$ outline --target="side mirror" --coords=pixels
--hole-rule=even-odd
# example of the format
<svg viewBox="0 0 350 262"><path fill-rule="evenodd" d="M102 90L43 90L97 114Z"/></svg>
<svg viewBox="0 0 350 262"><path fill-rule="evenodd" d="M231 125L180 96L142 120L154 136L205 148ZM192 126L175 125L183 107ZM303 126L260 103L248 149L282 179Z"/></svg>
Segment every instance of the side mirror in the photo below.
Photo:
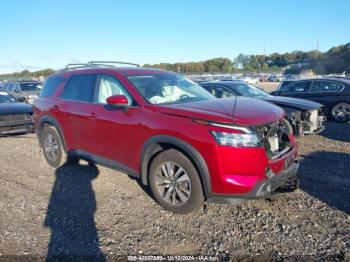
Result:
<svg viewBox="0 0 350 262"><path fill-rule="evenodd" d="M17 101L20 102L24 102L25 100L25 98L21 97L17 98Z"/></svg>
<svg viewBox="0 0 350 262"><path fill-rule="evenodd" d="M113 95L115 96L111 96L106 99L107 104L111 106L118 107L128 107L129 103L128 98L126 96L122 95Z"/></svg>
<svg viewBox="0 0 350 262"><path fill-rule="evenodd" d="M14 89L15 94L16 93L20 93L20 90L18 89Z"/></svg>

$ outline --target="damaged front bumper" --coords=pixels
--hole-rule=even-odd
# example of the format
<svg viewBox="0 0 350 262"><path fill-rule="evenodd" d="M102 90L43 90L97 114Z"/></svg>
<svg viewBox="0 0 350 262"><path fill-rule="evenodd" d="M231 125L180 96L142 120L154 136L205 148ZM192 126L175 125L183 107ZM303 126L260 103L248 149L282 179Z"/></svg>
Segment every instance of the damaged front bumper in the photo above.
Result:
<svg viewBox="0 0 350 262"><path fill-rule="evenodd" d="M285 169L278 174L275 174L270 170L267 171L266 175L268 179L262 181L257 184L248 194L244 195L236 195L214 194L212 197L208 198L208 202L219 203L239 203L246 200L253 199L257 199L261 198L270 199L276 193L289 192L294 191L298 186L298 182L297 173L299 166L299 164L296 160ZM278 191L278 189L285 186L290 184L291 186L288 191Z"/></svg>

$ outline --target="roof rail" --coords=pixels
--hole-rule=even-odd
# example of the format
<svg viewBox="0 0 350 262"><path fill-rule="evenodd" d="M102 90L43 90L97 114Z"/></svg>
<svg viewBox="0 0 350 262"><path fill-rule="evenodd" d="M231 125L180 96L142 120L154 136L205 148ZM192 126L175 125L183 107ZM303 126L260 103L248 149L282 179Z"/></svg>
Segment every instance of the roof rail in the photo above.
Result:
<svg viewBox="0 0 350 262"><path fill-rule="evenodd" d="M95 65L100 66L112 66L108 64L115 64L130 65L138 67L140 67L140 65L138 64L126 62L116 61L90 61L86 64L89 66Z"/></svg>
<svg viewBox="0 0 350 262"><path fill-rule="evenodd" d="M66 67L57 71L62 72L77 69L91 68L96 67L114 67L116 66L110 64L114 64L130 65L134 66L139 67L141 66L138 64L131 63L127 62L111 61L90 61L87 63L70 63L66 65Z"/></svg>
<svg viewBox="0 0 350 262"><path fill-rule="evenodd" d="M68 64L67 64L65 68L64 69L64 70L68 69L72 69L76 68L85 67L88 65L84 63L70 63Z"/></svg>

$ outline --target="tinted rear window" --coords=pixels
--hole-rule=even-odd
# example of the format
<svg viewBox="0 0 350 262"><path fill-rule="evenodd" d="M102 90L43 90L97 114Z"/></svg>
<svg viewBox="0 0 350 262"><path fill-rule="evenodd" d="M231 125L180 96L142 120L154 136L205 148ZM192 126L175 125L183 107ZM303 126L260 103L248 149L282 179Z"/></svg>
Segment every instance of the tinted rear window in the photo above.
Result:
<svg viewBox="0 0 350 262"><path fill-rule="evenodd" d="M310 92L337 92L341 91L344 87L343 85L335 82L327 81L313 81L310 88Z"/></svg>
<svg viewBox="0 0 350 262"><path fill-rule="evenodd" d="M79 101L86 102L93 102L94 90L95 85L96 75L92 74L86 74L84 75L76 75L72 76L62 92L61 96L63 99Z"/></svg>
<svg viewBox="0 0 350 262"><path fill-rule="evenodd" d="M41 85L40 84L39 82L29 82L27 83L20 83L20 87L22 91L32 91L41 90L37 87Z"/></svg>
<svg viewBox="0 0 350 262"><path fill-rule="evenodd" d="M40 96L43 97L49 97L53 95L59 85L65 81L66 79L61 76L56 76L48 78L44 86L42 91L40 92Z"/></svg>
<svg viewBox="0 0 350 262"><path fill-rule="evenodd" d="M283 81L280 85L279 89L280 88L282 88L294 82L295 81Z"/></svg>

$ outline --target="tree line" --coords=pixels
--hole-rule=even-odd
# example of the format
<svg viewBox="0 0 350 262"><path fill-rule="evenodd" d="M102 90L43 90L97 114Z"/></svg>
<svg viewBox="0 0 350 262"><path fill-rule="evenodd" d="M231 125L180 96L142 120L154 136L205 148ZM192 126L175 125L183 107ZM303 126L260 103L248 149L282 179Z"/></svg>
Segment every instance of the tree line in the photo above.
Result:
<svg viewBox="0 0 350 262"><path fill-rule="evenodd" d="M221 73L231 73L244 72L257 73L261 72L270 73L274 72L297 73L303 70L312 70L317 74L343 73L342 72L350 73L350 43L334 47L323 53L317 50L313 50L305 52L301 51L295 51L281 54L277 53L273 53L269 55L251 55L239 54L235 59L223 58L215 58L204 61L197 62L175 63L145 64L144 67L158 68L185 74ZM45 69L39 71L31 72L27 70L20 72L9 74L4 74L0 75L0 79L27 79L42 76L46 77L56 71L52 69Z"/></svg>
<svg viewBox="0 0 350 262"><path fill-rule="evenodd" d="M26 79L26 80L29 79L36 78L40 76L48 77L50 75L56 71L52 69L47 69L31 72L28 70L24 70L20 72L18 72L7 74L1 74L0 76L0 80L5 80Z"/></svg>
<svg viewBox="0 0 350 262"><path fill-rule="evenodd" d="M228 58L216 58L200 62L174 63L147 64L144 66L163 69L186 74L219 73L249 72L254 73L264 72L269 73L273 72L298 73L306 69L311 70L318 74L340 73L345 72L350 73L350 43L347 44L334 47L323 53L317 50L313 50L305 52L301 51L295 51L288 53L278 54L280 53L273 53L269 55L250 55L240 54L232 60Z"/></svg>

